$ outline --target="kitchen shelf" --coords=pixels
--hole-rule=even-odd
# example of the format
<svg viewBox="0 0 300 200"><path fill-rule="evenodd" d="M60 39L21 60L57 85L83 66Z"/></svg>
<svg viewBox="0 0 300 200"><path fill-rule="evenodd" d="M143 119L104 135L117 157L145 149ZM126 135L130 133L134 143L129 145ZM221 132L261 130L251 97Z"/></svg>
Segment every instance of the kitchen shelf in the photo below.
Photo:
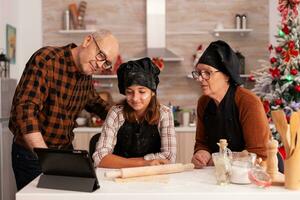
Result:
<svg viewBox="0 0 300 200"><path fill-rule="evenodd" d="M216 37L218 37L222 34L225 33L236 33L242 35L240 36L244 36L244 35L253 31L253 29L215 29L214 28L213 33Z"/></svg>
<svg viewBox="0 0 300 200"><path fill-rule="evenodd" d="M95 79L116 79L117 77L117 75L115 74L113 75L92 75L92 78Z"/></svg>
<svg viewBox="0 0 300 200"><path fill-rule="evenodd" d="M59 30L58 33L63 34L81 34L92 33L96 31L97 30L91 29L86 29L84 30Z"/></svg>

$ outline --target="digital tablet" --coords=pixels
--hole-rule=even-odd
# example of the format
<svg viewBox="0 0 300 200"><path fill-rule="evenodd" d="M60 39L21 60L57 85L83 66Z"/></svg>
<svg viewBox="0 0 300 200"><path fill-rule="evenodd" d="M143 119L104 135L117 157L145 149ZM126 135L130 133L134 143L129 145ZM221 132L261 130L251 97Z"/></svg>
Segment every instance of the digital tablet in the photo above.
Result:
<svg viewBox="0 0 300 200"><path fill-rule="evenodd" d="M87 150L64 150L44 148L34 148L34 150L37 154L43 175L51 175L56 176L73 177L92 178L96 180L94 187L99 188L99 184L96 175L95 170L93 166L92 161Z"/></svg>

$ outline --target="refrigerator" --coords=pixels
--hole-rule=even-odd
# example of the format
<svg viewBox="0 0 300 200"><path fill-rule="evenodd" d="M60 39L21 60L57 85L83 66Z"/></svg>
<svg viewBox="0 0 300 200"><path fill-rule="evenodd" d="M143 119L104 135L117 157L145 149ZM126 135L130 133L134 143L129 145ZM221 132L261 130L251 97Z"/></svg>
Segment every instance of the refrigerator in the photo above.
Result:
<svg viewBox="0 0 300 200"><path fill-rule="evenodd" d="M8 124L10 114L10 110L14 93L16 88L17 80L13 79L5 78L0 78L0 200L14 200L16 191L16 185L14 176L12 168L11 153L11 147L13 138L13 134L9 131Z"/></svg>

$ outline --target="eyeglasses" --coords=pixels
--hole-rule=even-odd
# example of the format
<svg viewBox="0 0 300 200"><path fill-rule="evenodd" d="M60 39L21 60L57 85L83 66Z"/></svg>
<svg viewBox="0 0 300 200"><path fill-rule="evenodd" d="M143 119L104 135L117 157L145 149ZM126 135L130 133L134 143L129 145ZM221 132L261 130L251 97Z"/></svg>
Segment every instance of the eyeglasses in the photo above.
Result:
<svg viewBox="0 0 300 200"><path fill-rule="evenodd" d="M105 61L102 66L105 70L108 70L112 68L112 62L111 62L107 60L107 56L105 54L100 48L95 39L93 35L92 37L94 42L95 42L98 52L96 56L95 55L96 61L97 67L99 67L98 63L97 62L98 61Z"/></svg>
<svg viewBox="0 0 300 200"><path fill-rule="evenodd" d="M214 73L219 72L221 71L210 71L202 70L200 71L192 71L192 73L193 79L198 80L199 80L200 75L201 77L201 78L205 80L209 80Z"/></svg>

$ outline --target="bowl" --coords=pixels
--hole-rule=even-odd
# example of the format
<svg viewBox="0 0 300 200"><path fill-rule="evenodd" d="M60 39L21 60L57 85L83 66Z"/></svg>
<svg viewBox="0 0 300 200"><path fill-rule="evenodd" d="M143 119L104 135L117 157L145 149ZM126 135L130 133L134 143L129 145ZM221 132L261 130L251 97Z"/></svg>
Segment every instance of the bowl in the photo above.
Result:
<svg viewBox="0 0 300 200"><path fill-rule="evenodd" d="M82 126L86 125L87 119L82 117L78 117L76 120L76 122L78 126Z"/></svg>

